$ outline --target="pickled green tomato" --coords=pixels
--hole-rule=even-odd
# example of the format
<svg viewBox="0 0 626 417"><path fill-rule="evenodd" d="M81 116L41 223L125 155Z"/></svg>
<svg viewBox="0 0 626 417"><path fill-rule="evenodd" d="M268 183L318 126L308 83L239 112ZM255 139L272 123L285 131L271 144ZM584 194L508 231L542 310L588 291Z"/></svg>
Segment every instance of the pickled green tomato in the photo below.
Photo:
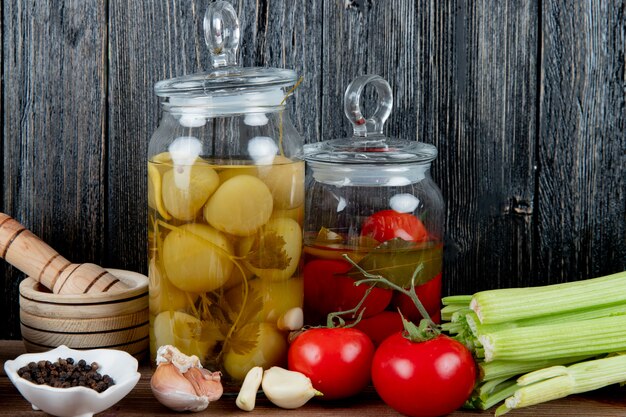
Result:
<svg viewBox="0 0 626 417"><path fill-rule="evenodd" d="M156 210L159 215L167 220L172 218L165 208L162 199L162 176L163 174L171 164L171 158L169 152L164 152L154 156L148 164L148 206L151 208Z"/></svg>
<svg viewBox="0 0 626 417"><path fill-rule="evenodd" d="M222 183L233 177L240 175L245 175L258 176L258 171L255 166L245 166L233 165L218 172L220 183Z"/></svg>
<svg viewBox="0 0 626 417"><path fill-rule="evenodd" d="M265 269L257 267L249 262L245 262L246 267L251 270L254 274L264 279L273 280L285 280L292 276L298 268L302 249L302 233L299 223L290 218L276 218L269 221L259 233L275 233L284 240L284 244L283 248L289 261L285 269L279 269L271 268ZM264 251L273 252L281 250L281 248L270 248L264 248Z"/></svg>
<svg viewBox="0 0 626 417"><path fill-rule="evenodd" d="M166 311L161 313L154 318L152 329L152 340L157 348L164 345L174 345L187 355L196 355L203 361L209 353L221 338L216 326L210 322L204 322L188 314L177 311Z"/></svg>
<svg viewBox="0 0 626 417"><path fill-rule="evenodd" d="M199 293L212 291L222 286L230 276L234 265L230 258L233 254L232 245L225 235L207 225L190 223L183 225L169 233L163 241L163 263L166 274L172 284L181 290L193 293Z"/></svg>
<svg viewBox="0 0 626 417"><path fill-rule="evenodd" d="M272 366L285 366L288 346L284 335L277 329L275 325L267 323L250 323L245 326L258 326L258 334L256 347L243 354L237 353L231 350L225 354L224 361L224 368L231 377L237 380L242 381L250 369L256 366L260 366L266 369Z"/></svg>
<svg viewBox="0 0 626 417"><path fill-rule="evenodd" d="M221 184L209 199L204 208L204 217L211 226L223 232L238 236L248 236L253 234L264 224L268 221L272 213L273 205L273 199L269 189L259 178L249 175L237 175L227 180Z"/></svg>
<svg viewBox="0 0 626 417"><path fill-rule="evenodd" d="M205 163L197 163L192 166L175 166L163 174L162 185L162 197L163 203L167 212L177 219L186 221L193 220L211 195L217 188L219 184L219 177L215 170Z"/></svg>
<svg viewBox="0 0 626 417"><path fill-rule="evenodd" d="M197 294L190 294L183 291L171 284L161 271L157 265L155 259L151 259L148 270L150 291L149 292L149 310L151 315L156 315L164 311L184 309L190 303L194 303L198 296Z"/></svg>
<svg viewBox="0 0 626 417"><path fill-rule="evenodd" d="M274 200L274 206L279 209L291 209L302 206L304 201L304 162L293 162L288 158L281 156L275 156L273 165L261 166L258 167L258 177L267 185L271 192Z"/></svg>
<svg viewBox="0 0 626 417"><path fill-rule="evenodd" d="M242 284L243 280L251 280L255 275L241 263L234 266L230 275L222 287L225 291Z"/></svg>
<svg viewBox="0 0 626 417"><path fill-rule="evenodd" d="M261 297L262 303L262 307L254 317L254 321L263 322L276 323L279 317L292 308L302 307L303 285L303 278L294 278L289 280L279 281L272 281L261 279L254 279L249 282L249 294L257 295ZM229 306L234 311L239 311L242 305L244 290L242 284L229 290L225 296Z"/></svg>
<svg viewBox="0 0 626 417"><path fill-rule="evenodd" d="M272 214L271 219L280 218L282 217L294 219L298 224L302 224L304 217L304 205L291 209L274 209Z"/></svg>

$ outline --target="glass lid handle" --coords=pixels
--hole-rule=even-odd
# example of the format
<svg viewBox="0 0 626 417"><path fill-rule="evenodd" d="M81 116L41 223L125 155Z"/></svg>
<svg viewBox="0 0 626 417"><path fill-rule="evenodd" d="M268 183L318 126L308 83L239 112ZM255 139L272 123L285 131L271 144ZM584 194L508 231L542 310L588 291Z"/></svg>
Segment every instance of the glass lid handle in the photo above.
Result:
<svg viewBox="0 0 626 417"><path fill-rule="evenodd" d="M217 68L237 65L237 51L239 47L240 37L240 27L238 17L232 5L225 1L217 1L210 4L207 9L204 17L203 26L206 44L210 51L213 67Z"/></svg>
<svg viewBox="0 0 626 417"><path fill-rule="evenodd" d="M392 91L387 81L378 75L364 75L354 79L347 88L344 97L344 110L345 114L352 124L355 137L364 137L383 134L383 126L390 114L393 104L393 96ZM378 95L378 100L377 107L373 115L366 120L361 112L360 103L361 98L364 88L368 83L375 87Z"/></svg>

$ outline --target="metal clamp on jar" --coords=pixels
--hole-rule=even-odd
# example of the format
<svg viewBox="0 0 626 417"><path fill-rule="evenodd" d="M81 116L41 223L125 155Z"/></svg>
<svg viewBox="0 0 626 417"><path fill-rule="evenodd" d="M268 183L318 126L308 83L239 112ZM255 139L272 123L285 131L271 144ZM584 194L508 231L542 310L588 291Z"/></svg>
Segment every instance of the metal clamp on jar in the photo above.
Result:
<svg viewBox="0 0 626 417"><path fill-rule="evenodd" d="M357 77L348 87L344 97L344 112L353 125L354 131L352 138L331 140L305 146L305 159L308 165L306 188L304 291L305 321L310 324L325 323L327 313L353 309L363 297L368 285L354 286L355 281L363 278L363 274L344 258L345 253L366 272L380 275L405 288L411 288L411 278L415 276L415 291L433 319L437 321L440 308L444 203L439 189L430 176L430 167L437 154L435 146L425 143L388 138L383 133L383 126L392 109L392 92L388 83L378 75ZM421 317L409 297L386 288L375 287L358 312L352 315L353 320L362 312L362 319L357 327L391 331L402 329L398 308L406 318L417 322ZM374 114L368 119L363 116L360 105L363 90L368 84L376 88L379 102Z"/></svg>
<svg viewBox="0 0 626 417"><path fill-rule="evenodd" d="M155 86L156 95L164 98L162 119L149 144L148 178L149 184L149 256L151 349L153 358L159 346L172 344L188 355L197 355L206 367L223 372L226 380L241 381L252 366L268 367L285 363L287 350L287 329L278 329L277 322L286 311L302 306L301 250L304 197L304 163L301 158L303 141L285 111L285 102L297 79L295 71L272 68L242 68L236 61L239 44L239 24L234 8L228 3L220 1L210 4L204 19L205 39L212 56L213 68L207 72L160 81Z"/></svg>

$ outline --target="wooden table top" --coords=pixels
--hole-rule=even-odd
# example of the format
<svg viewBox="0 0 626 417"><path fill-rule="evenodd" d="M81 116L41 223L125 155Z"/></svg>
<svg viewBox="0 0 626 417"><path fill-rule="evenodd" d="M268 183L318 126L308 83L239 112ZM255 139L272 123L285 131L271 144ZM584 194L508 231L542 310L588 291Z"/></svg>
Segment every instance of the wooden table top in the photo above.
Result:
<svg viewBox="0 0 626 417"><path fill-rule="evenodd" d="M371 388L354 399L337 402L326 402L313 400L298 410L285 410L275 407L260 394L257 403L257 407L250 413L239 410L235 404L235 394L227 394L218 401L209 405L208 409L200 413L188 414L181 414L169 410L156 401L151 392L149 382L152 371L148 363L142 363L140 366L141 380L128 396L111 408L97 415L99 417L162 416L184 415L203 416L322 416L352 416L371 417L401 416L396 412L384 404ZM535 417L595 417L626 417L626 388L622 389L616 387L602 390L584 395L574 396L540 405L512 411L508 415L512 417L530 416ZM45 413L38 411L33 411L30 405L19 393L4 372L4 362L25 352L21 341L0 341L0 416L22 417L26 416L43 417ZM458 410L448 416L453 417L489 416L493 415L493 410L483 412Z"/></svg>

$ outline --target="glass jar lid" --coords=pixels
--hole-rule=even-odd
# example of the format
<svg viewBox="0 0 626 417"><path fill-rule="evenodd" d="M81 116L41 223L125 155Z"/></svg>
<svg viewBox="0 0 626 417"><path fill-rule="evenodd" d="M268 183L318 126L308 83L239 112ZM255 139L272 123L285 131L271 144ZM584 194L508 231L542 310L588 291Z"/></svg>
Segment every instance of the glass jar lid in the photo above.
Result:
<svg viewBox="0 0 626 417"><path fill-rule="evenodd" d="M393 104L392 90L386 80L377 75L364 75L353 80L348 87L344 95L344 113L353 126L353 137L338 139L309 144L305 146L305 157L306 161L334 164L385 164L428 163L435 159L438 151L434 145L413 141L389 138L383 134L383 126L391 112ZM362 114L360 104L362 94L367 83L375 86L378 96L377 107L373 115L367 119Z"/></svg>
<svg viewBox="0 0 626 417"><path fill-rule="evenodd" d="M240 41L240 27L237 15L232 5L225 1L217 1L208 5L203 22L205 41L211 55L212 68L206 72L182 76L160 81L155 84L154 90L158 96L170 98L170 105L208 105L212 107L249 106L276 106L284 102L285 96L283 88L293 86L298 79L294 70L260 67L241 67L236 60Z"/></svg>

